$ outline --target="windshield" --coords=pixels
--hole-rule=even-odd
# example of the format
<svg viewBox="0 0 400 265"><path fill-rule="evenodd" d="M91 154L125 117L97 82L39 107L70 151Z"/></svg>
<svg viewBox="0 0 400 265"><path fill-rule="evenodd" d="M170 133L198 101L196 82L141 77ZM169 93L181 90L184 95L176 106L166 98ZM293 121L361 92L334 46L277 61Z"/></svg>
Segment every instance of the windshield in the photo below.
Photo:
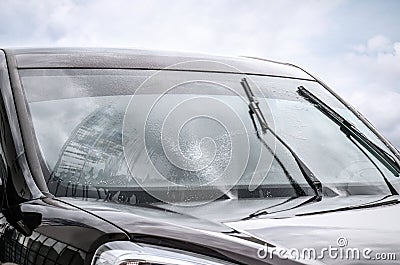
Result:
<svg viewBox="0 0 400 265"><path fill-rule="evenodd" d="M244 75L237 74L175 71L86 69L31 69L20 71L22 85L25 91L38 144L38 153L41 157L50 191L57 196L105 198L115 196L122 200L134 203L145 203L157 201L194 203L226 198L238 199L305 196L314 194L288 150L270 134L264 135L267 145L263 145L258 138L249 114L248 102L240 83ZM350 121L372 141L386 151L390 152L364 124L343 105L316 82L289 78L247 75L267 121L321 182L325 196L348 195L391 194L383 175L390 180L394 179L393 174L367 151L351 142L330 120L296 92L299 86L306 87L341 115Z"/></svg>

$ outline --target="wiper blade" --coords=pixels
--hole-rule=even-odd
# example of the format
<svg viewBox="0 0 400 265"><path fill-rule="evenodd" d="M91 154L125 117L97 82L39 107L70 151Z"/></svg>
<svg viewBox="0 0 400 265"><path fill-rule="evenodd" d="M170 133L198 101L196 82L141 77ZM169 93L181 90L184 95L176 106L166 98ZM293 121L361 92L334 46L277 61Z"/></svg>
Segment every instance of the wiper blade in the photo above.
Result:
<svg viewBox="0 0 400 265"><path fill-rule="evenodd" d="M337 212L347 211L351 210L372 208L384 206L391 205L399 204L400 202L398 195L388 195L381 199L375 201L364 203L357 205L343 206L338 208L322 210L306 212L302 213L295 213L294 216L305 216ZM253 213L246 217L240 220L247 220L266 215L274 214L278 213L285 212L299 208L314 202L316 200L312 197L305 200L294 206L290 207L286 209L278 210L269 210L277 207L279 205L269 207L265 209ZM289 203L287 202L291 201L297 198L291 198L281 204Z"/></svg>
<svg viewBox="0 0 400 265"><path fill-rule="evenodd" d="M370 140L362 133L351 123L330 107L311 92L302 86L299 86L297 92L298 94L311 103L326 116L338 125L340 129L347 137L352 138L356 141L362 146L385 166L389 170L398 178L400 175L400 166L396 160L393 157L380 147Z"/></svg>
<svg viewBox="0 0 400 265"><path fill-rule="evenodd" d="M348 211L351 210L366 209L378 207L391 205L395 205L400 203L400 201L397 196L396 198L391 199L387 200L387 198L373 202L363 204L359 205L348 206L335 209L324 210L320 211L312 212L308 212L304 213L296 214L296 216L305 216L321 214L336 212ZM391 197L394 195L391 195L387 197Z"/></svg>
<svg viewBox="0 0 400 265"><path fill-rule="evenodd" d="M289 145L278 135L275 132L268 124L260 108L259 107L259 103L248 83L246 78L241 79L241 84L244 90L249 101L249 112L258 137L265 146L266 142L262 139L262 135L266 134L268 131L288 150L294 159L300 170L305 179L310 186L314 192L317 200L320 200L322 197L322 184L312 172L306 165L297 155ZM253 117L255 115L258 121L261 128L262 134L260 134L256 125Z"/></svg>
<svg viewBox="0 0 400 265"><path fill-rule="evenodd" d="M314 195L314 196L308 198L293 206L279 210L273 210L273 208L278 208L278 207L293 201L294 200L300 198L298 197L293 197L280 204L276 205L260 210L248 215L248 216L241 219L242 220L249 220L260 216L278 213L287 211L302 207L309 204L318 201L322 201Z"/></svg>

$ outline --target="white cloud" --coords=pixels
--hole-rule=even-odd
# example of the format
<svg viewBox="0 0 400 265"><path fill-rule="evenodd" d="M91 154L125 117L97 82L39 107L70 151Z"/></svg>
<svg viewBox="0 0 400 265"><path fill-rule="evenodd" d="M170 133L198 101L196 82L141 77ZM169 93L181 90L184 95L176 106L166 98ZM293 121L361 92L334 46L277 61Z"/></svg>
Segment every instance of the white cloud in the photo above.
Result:
<svg viewBox="0 0 400 265"><path fill-rule="evenodd" d="M0 28L0 46L93 46L134 47L150 49L190 50L224 54L251 55L297 63L323 77L328 83L362 112L398 146L400 146L399 130L397 125L400 121L398 105L400 86L400 38L376 32L367 40L363 34L372 26L370 17L355 17L356 7L347 18L337 9L341 7L351 8L349 2L339 1L293 1L225 0L215 1L209 0L199 1L187 0L155 1L102 0L94 1L64 0L60 1L20 1L2 0L2 7L0 11L0 23L5 26ZM385 21L386 13L374 19L373 26ZM355 35L359 36L357 43L352 43L349 38ZM385 30L396 25L385 25Z"/></svg>
<svg viewBox="0 0 400 265"><path fill-rule="evenodd" d="M230 54L248 54L279 58L285 60L309 53L307 42L310 38L324 34L329 26L329 13L340 1L323 2L319 1L252 1L244 2L236 0L206 1L129 1L125 0L84 2L69 0L59 1L26 1L22 2L6 1L7 9L0 10L0 21L3 16L3 24L10 24L11 28L8 33L12 35L24 35L24 38L14 38L8 41L11 45L40 45L44 44L62 46L100 46L137 47L157 49L191 50ZM24 20L13 20L17 14L23 14ZM7 39L2 39L7 45Z"/></svg>
<svg viewBox="0 0 400 265"><path fill-rule="evenodd" d="M390 40L384 36L380 35L375 35L367 41L366 45L362 44L356 45L354 48L354 50L360 53L368 53L366 54L381 53L390 52L393 48L393 46Z"/></svg>
<svg viewBox="0 0 400 265"><path fill-rule="evenodd" d="M323 73L328 83L358 109L381 131L397 146L400 147L400 49L400 42L393 42L384 36L378 35L370 38L363 44L358 44L356 49L337 57L331 64L324 68Z"/></svg>

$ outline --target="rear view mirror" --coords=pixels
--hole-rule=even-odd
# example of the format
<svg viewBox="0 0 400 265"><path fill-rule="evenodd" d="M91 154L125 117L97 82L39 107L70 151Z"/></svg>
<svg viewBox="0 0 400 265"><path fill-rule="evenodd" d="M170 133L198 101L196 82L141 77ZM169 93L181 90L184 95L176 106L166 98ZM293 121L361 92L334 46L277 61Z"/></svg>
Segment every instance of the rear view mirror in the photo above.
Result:
<svg viewBox="0 0 400 265"><path fill-rule="evenodd" d="M18 206L12 206L8 208L4 209L2 209L2 213L3 213L8 223L14 227L15 229L21 233L26 236L30 236L35 228L37 228L41 223L42 219L42 215L41 213L33 212L22 212L21 209L20 205L16 205Z"/></svg>

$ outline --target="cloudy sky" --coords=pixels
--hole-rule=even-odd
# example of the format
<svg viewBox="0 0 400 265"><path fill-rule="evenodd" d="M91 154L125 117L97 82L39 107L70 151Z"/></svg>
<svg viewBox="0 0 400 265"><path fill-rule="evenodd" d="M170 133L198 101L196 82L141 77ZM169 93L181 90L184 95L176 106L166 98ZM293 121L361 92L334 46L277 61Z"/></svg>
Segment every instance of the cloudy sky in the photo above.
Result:
<svg viewBox="0 0 400 265"><path fill-rule="evenodd" d="M398 147L400 146L400 1L394 0L335 1L331 0L319 1L277 1L269 0L257 1L225 0L193 1L189 0L149 1L108 0L90 1L69 0L61 1L30 1L0 0L0 46L85 46L128 47L171 50L196 51L221 54L258 56L297 64L318 75L360 111Z"/></svg>

